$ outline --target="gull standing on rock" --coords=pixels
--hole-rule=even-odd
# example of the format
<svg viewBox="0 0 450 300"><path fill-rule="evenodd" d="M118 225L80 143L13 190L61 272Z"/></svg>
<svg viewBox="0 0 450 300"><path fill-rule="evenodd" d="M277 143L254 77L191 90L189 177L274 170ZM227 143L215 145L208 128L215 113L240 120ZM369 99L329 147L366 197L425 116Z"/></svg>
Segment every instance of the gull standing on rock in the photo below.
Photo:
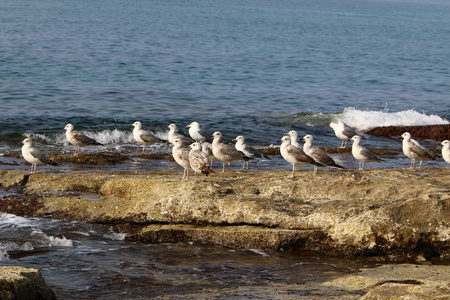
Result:
<svg viewBox="0 0 450 300"><path fill-rule="evenodd" d="M43 154L38 148L33 147L31 138L27 138L22 141L23 145L21 149L22 155L25 160L30 163L31 163L31 169L30 173L32 174L36 172L37 165L45 165L47 164L56 166L57 164L45 156L44 152Z"/></svg>
<svg viewBox="0 0 450 300"><path fill-rule="evenodd" d="M208 156L202 151L202 147L201 143L197 142L194 143L189 146L192 148L189 153L189 161L190 167L194 170L195 174L196 177L198 172L199 173L205 174L205 176L207 176L211 173L215 173L214 172L209 166L210 162Z"/></svg>
<svg viewBox="0 0 450 300"><path fill-rule="evenodd" d="M411 138L411 135L408 131L402 134L403 141L402 142L402 148L403 152L407 157L411 159L410 169L415 167L415 161L418 160L420 161L419 167L422 167L422 160L435 160L438 156L434 153L428 149L422 146L415 140Z"/></svg>
<svg viewBox="0 0 450 300"><path fill-rule="evenodd" d="M193 140L176 132L177 131L177 127L175 124L171 124L167 126L169 129L168 140L170 143L174 143L173 142L176 138L180 140L184 146L187 146L193 143Z"/></svg>
<svg viewBox="0 0 450 300"><path fill-rule="evenodd" d="M298 142L298 133L296 131L292 130L287 133L284 134L287 135L290 137L291 141L290 145L297 147L301 149L302 147Z"/></svg>
<svg viewBox="0 0 450 300"><path fill-rule="evenodd" d="M225 170L225 165L227 162L229 166L230 163L235 161L249 159L249 158L245 156L242 152L238 151L234 146L228 145L221 142L222 134L218 131L213 133L212 138L213 136L212 148L213 154L218 160L223 162L223 173Z"/></svg>
<svg viewBox="0 0 450 300"><path fill-rule="evenodd" d="M315 166L320 165L313 158L309 156L300 148L291 145L291 138L288 136L282 136L281 143L280 152L283 158L287 161L292 164L292 174L286 177L289 178L294 178L295 166L299 166L306 165L310 164ZM316 173L316 167L314 170L314 176Z"/></svg>
<svg viewBox="0 0 450 300"><path fill-rule="evenodd" d="M377 162L384 161L375 155L369 150L363 146L360 145L361 138L359 135L355 135L351 138L353 141L352 150L352 154L359 162L359 170L363 170L364 168L364 163L367 162Z"/></svg>
<svg viewBox="0 0 450 300"><path fill-rule="evenodd" d="M81 132L74 130L74 126L71 124L67 124L64 128L65 131L66 129L66 137L69 142L73 145L76 146L75 156L79 154L80 148L84 146L99 145L103 146L103 144L99 143L93 139L88 137L84 134Z"/></svg>
<svg viewBox="0 0 450 300"><path fill-rule="evenodd" d="M172 155L174 159L178 164L184 168L182 180L190 178L189 177L189 170L190 166L189 157L189 150L185 148L182 140L178 138L175 138L172 143L174 145L172 149Z"/></svg>
<svg viewBox="0 0 450 300"><path fill-rule="evenodd" d="M305 140L305 144L303 146L303 151L308 155L314 159L319 165L326 166L330 166L339 168L344 169L344 167L338 164L329 156L322 150L319 148L312 145L313 137L312 135L307 135L303 137L303 140ZM315 165L314 167L316 173L317 166Z"/></svg>
<svg viewBox="0 0 450 300"><path fill-rule="evenodd" d="M249 161L250 160L258 158L267 158L251 146L246 144L244 136L241 135L236 137L233 141L236 141L235 147L237 150L242 152L245 156L249 158L248 160L244 160L243 163L242 169L246 168L247 170Z"/></svg>
<svg viewBox="0 0 450 300"><path fill-rule="evenodd" d="M341 121L336 121L338 122L332 122L328 125L334 130L336 136L342 140L340 148L345 148L347 145L348 140L352 139L353 136L357 135L357 133L353 128Z"/></svg>
<svg viewBox="0 0 450 300"><path fill-rule="evenodd" d="M151 145L153 144L162 142L163 141L150 132L142 129L142 124L139 120L130 125L134 127L133 132L133 136L135 140L139 143L143 145L143 147L142 154L143 152L144 154L146 145Z"/></svg>
<svg viewBox="0 0 450 300"><path fill-rule="evenodd" d="M441 143L443 146L442 151L442 155L445 161L450 164L450 142L449 140L445 140Z"/></svg>
<svg viewBox="0 0 450 300"><path fill-rule="evenodd" d="M190 129L188 131L190 136L194 141L199 142L205 142L207 139L204 135L200 128L200 126L198 122L192 122L192 123L186 126L187 127Z"/></svg>

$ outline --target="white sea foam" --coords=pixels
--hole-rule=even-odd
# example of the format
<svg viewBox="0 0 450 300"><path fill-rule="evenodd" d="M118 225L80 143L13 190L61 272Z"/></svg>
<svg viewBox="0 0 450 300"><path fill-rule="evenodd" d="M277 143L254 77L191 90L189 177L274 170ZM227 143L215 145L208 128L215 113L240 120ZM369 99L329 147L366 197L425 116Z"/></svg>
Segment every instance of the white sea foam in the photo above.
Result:
<svg viewBox="0 0 450 300"><path fill-rule="evenodd" d="M415 126L428 125L449 124L449 121L442 118L436 115L429 115L412 110L413 109L397 112L389 112L386 108L382 111L366 111L353 108L346 108L342 113L335 116L335 120L340 120L359 131L365 131L372 128L386 126Z"/></svg>
<svg viewBox="0 0 450 300"><path fill-rule="evenodd" d="M48 236L48 240L49 242L48 246L53 247L73 247L73 241L64 237L60 238L52 236Z"/></svg>

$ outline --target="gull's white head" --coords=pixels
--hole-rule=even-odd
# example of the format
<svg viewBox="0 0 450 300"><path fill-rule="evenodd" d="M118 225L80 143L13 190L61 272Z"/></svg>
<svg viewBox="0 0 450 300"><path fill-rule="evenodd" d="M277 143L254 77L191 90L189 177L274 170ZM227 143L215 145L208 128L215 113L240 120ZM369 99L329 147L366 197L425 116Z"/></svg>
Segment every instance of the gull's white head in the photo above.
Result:
<svg viewBox="0 0 450 300"><path fill-rule="evenodd" d="M298 133L296 131L292 130L287 133L284 134L287 135L288 135L293 138L296 139L298 138Z"/></svg>
<svg viewBox="0 0 450 300"><path fill-rule="evenodd" d="M170 130L171 131L176 131L177 130L177 126L176 125L172 123L173 124L171 124L167 126Z"/></svg>
<svg viewBox="0 0 450 300"><path fill-rule="evenodd" d="M220 139L222 136L221 132L217 131L213 133L212 136L214 139Z"/></svg>
<svg viewBox="0 0 450 300"><path fill-rule="evenodd" d="M359 135L355 135L351 138L354 142L359 143L361 141L361 137Z"/></svg>
<svg viewBox="0 0 450 300"><path fill-rule="evenodd" d="M291 140L290 137L285 135L285 136L282 137L280 141L281 141L282 144L285 144L290 145L291 144Z"/></svg>
<svg viewBox="0 0 450 300"><path fill-rule="evenodd" d="M202 146L201 143L197 142L195 142L191 144L190 147L191 148L195 150L202 150Z"/></svg>
<svg viewBox="0 0 450 300"><path fill-rule="evenodd" d="M190 127L194 129L198 129L200 127L199 123L194 121L195 122L193 122L190 124L185 127Z"/></svg>
<svg viewBox="0 0 450 300"><path fill-rule="evenodd" d="M445 140L441 143L443 146L448 148L450 145L450 141L449 140Z"/></svg>
<svg viewBox="0 0 450 300"><path fill-rule="evenodd" d="M132 124L130 125L133 126L136 128L139 129L142 127L142 123L139 121L137 121Z"/></svg>
<svg viewBox="0 0 450 300"><path fill-rule="evenodd" d="M304 140L308 142L312 142L313 140L313 136L311 135L306 135L303 137L303 141Z"/></svg>
<svg viewBox="0 0 450 300"><path fill-rule="evenodd" d="M411 138L411 134L408 132L404 132L406 133L403 133L401 137L406 140L410 140Z"/></svg>
<svg viewBox="0 0 450 300"><path fill-rule="evenodd" d="M240 135L241 136L238 136L234 139L232 139L240 143L244 143L245 141L245 140L244 136Z"/></svg>
<svg viewBox="0 0 450 300"><path fill-rule="evenodd" d="M67 124L64 128L64 130L68 131L72 131L74 128L74 126L73 125L69 123L70 124Z"/></svg>
<svg viewBox="0 0 450 300"><path fill-rule="evenodd" d="M32 142L31 138L25 138L22 142L22 144L29 146L33 145L32 144Z"/></svg>
<svg viewBox="0 0 450 300"><path fill-rule="evenodd" d="M174 146L181 147L183 146L183 143L181 139L177 138L173 140L172 143Z"/></svg>

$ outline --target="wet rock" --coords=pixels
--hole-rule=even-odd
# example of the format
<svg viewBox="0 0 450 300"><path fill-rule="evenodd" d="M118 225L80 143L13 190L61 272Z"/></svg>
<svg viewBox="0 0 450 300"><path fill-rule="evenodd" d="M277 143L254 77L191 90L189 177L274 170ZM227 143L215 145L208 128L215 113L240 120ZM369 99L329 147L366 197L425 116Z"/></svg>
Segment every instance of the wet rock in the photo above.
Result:
<svg viewBox="0 0 450 300"><path fill-rule="evenodd" d="M41 275L40 271L36 269L12 266L10 267L0 267L0 299L5 300L33 300L37 299L44 300L51 300L56 299L56 296L52 289L47 286L44 279Z"/></svg>
<svg viewBox="0 0 450 300"><path fill-rule="evenodd" d="M450 168L434 168L422 173L407 169L357 170L321 170L313 177L312 170L300 171L294 179L286 180L289 170L235 172L215 173L204 182L180 180L179 170L149 171L100 171L60 173L50 173L41 172L25 177L24 171L0 171L0 180L5 188L18 182L22 183L19 196L5 197L0 203L0 211L39 216L69 219L115 225L126 229L128 225L140 225L141 229L134 229L130 239L146 242L165 242L188 241L219 244L239 248L282 249L307 250L346 256L359 256L379 261L425 261L437 258L450 258ZM85 194L92 195L86 199Z"/></svg>
<svg viewBox="0 0 450 300"><path fill-rule="evenodd" d="M323 283L324 286L340 288L349 291L363 291L364 295L360 298L365 300L374 299L380 300L403 299L407 294L409 299L450 299L450 274L448 266L434 265L418 265L404 264L402 265L388 265L372 269L366 269L356 274L346 276L330 281Z"/></svg>
<svg viewBox="0 0 450 300"><path fill-rule="evenodd" d="M61 164L66 163L78 164L101 165L113 165L122 163L125 161L129 160L129 157L120 154L115 152L96 152L94 153L81 153L76 156L72 154L67 155L49 154L49 158L54 161Z"/></svg>
<svg viewBox="0 0 450 300"><path fill-rule="evenodd" d="M416 126L393 126L379 127L371 129L364 133L375 136L390 137L399 137L405 132L410 132L412 136L416 139L425 140L427 139L437 141L442 141L450 138L450 124L445 125L438 125Z"/></svg>

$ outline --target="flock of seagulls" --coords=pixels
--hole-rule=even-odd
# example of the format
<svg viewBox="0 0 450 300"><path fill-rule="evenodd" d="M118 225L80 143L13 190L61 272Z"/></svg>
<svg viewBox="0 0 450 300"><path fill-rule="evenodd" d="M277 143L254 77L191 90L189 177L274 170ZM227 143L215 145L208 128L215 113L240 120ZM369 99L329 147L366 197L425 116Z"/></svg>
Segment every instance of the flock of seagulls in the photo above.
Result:
<svg viewBox="0 0 450 300"><path fill-rule="evenodd" d="M249 161L255 159L270 159L246 143L243 134L232 140L237 142L233 145L222 143L222 133L218 130L210 136L203 133L198 122L193 122L187 126L189 137L179 134L175 124L168 125L169 131L168 140L172 145L172 155L174 159L183 169L183 179L189 179L189 170L193 170L195 174L203 174L207 176L214 172L212 168L212 162L222 162L222 172L226 171L225 166L237 161L243 161L242 169L248 169ZM292 129L281 138L280 152L283 159L292 165L292 172L287 178L293 178L297 167L308 165L312 165L316 174L318 167L332 167L345 169L345 167L335 162L325 151L313 145L313 136L309 134L303 137L304 142L303 147L298 141L298 133ZM353 140L352 149L352 155L359 163L359 169L363 171L365 163L384 161L361 144L362 137L352 128L341 121L329 123L337 137L342 140L340 147L345 148L349 140ZM415 168L415 162L419 160L419 168L424 160L437 160L439 155L422 146L412 138L410 133L406 132L402 136L402 149L404 154L411 159L410 168ZM47 165L57 165L43 153L33 146L31 138L23 139L22 154L23 158L31 164L31 173L36 173L36 166ZM64 128L68 142L76 147L74 155L79 155L81 146L103 145L83 133L75 130L73 124L67 124ZM137 121L130 125L134 127L132 134L137 143L142 144L144 153L147 145L165 142L149 131L142 129L142 123ZM442 143L442 155L445 161L450 164L450 141L445 139Z"/></svg>

